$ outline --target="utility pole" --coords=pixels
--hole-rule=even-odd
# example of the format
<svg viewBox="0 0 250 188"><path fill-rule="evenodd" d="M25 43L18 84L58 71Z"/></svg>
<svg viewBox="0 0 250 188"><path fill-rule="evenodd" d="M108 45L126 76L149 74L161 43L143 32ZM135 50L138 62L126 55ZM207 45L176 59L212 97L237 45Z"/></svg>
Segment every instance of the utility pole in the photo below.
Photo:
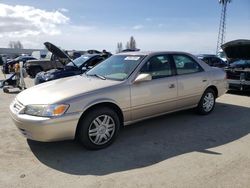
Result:
<svg viewBox="0 0 250 188"><path fill-rule="evenodd" d="M219 30L217 43L216 54L217 54L220 49L221 45L225 42L226 26L226 21L227 9L227 5L232 1L230 0L219 0L219 2L222 6L222 8L220 20Z"/></svg>

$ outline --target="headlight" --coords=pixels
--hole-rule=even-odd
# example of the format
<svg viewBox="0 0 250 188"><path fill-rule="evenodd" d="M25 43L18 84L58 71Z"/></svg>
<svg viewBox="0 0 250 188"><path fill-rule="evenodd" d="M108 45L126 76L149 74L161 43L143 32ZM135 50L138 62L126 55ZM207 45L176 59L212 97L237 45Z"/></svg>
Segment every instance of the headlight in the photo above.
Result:
<svg viewBox="0 0 250 188"><path fill-rule="evenodd" d="M25 107L24 114L33 115L33 116L50 117L63 115L66 112L69 107L69 105L65 104L54 104L52 105L28 105Z"/></svg>
<svg viewBox="0 0 250 188"><path fill-rule="evenodd" d="M49 80L54 79L55 75L54 77L54 74L44 74L44 77L46 81Z"/></svg>

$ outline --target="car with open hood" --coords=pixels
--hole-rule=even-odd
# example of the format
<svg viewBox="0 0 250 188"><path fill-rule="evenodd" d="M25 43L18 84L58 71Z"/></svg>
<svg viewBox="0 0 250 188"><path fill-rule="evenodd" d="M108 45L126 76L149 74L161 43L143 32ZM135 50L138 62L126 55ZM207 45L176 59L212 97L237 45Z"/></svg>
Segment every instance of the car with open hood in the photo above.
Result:
<svg viewBox="0 0 250 188"><path fill-rule="evenodd" d="M60 79L37 85L27 89L18 94L10 105L10 113L11 117L21 133L29 139L46 142L51 141L73 139L77 138L87 149L100 149L106 147L112 143L118 134L120 127L131 124L138 121L176 111L192 108L196 108L198 113L204 115L211 113L215 106L216 98L224 94L227 89L227 85L225 72L219 68L210 66L196 57L190 54L182 52L129 52L116 54L108 58L91 69L84 74Z"/></svg>
<svg viewBox="0 0 250 188"><path fill-rule="evenodd" d="M34 78L38 72L52 70L50 69L62 68L71 60L67 59L69 58L69 56L53 44L49 42L45 42L44 44L47 49L48 49L49 53L47 53L47 55L45 59L33 60L28 61L25 65L26 70L28 74L29 75Z"/></svg>
<svg viewBox="0 0 250 188"><path fill-rule="evenodd" d="M53 80L67 77L77 75L83 74L83 73L92 68L99 63L107 58L108 58L108 56L101 54L85 54L73 60L69 58L70 62L67 64L62 68L52 69L48 71L44 71L37 73L36 77L35 78L35 85L49 81Z"/></svg>
<svg viewBox="0 0 250 188"><path fill-rule="evenodd" d="M241 40L236 40L228 42L222 45L222 48L226 55L228 60L228 66L225 70L227 74L227 78L229 85L229 89L232 90L250 90L250 40L240 39Z"/></svg>

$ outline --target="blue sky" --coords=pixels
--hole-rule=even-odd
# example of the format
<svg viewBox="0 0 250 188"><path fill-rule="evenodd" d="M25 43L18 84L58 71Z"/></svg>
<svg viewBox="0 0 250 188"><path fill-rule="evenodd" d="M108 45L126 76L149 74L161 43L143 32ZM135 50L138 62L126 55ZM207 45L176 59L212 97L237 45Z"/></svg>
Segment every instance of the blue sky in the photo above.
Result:
<svg viewBox="0 0 250 188"><path fill-rule="evenodd" d="M42 43L48 40L53 42L57 45L67 49L83 49L95 48L100 50L104 48L113 52L115 51L117 42L121 42L125 45L131 35L135 37L139 48L143 50L177 50L186 51L194 53L210 53L215 52L221 7L217 0L190 0L181 2L174 0L157 0L151 1L133 0L122 1L116 0L109 0L105 1L97 0L74 0L70 1L46 0L41 1L29 0L4 0L0 2L0 7L4 5L5 9L9 9L21 13L23 5L31 7L33 12L41 10L45 13L30 15L25 15L27 11L21 14L17 14L25 20L25 25L20 27L23 21L16 16L14 17L18 22L13 21L13 17L0 14L0 22L2 18L5 24L0 25L0 41L0 46L4 47L8 45L8 41L13 40L20 40L26 48L33 47L43 48ZM246 38L250 39L250 0L234 0L228 6L227 29L226 41L241 38ZM14 28L15 32L6 32L1 34L1 27L8 26L7 21L15 23L18 28ZM38 22L33 20L28 16L37 17L38 20L44 20L43 24L35 24ZM32 25L37 28L33 30ZM31 30L24 29L25 26ZM15 8L19 4L19 9ZM10 27L13 28L13 23Z"/></svg>

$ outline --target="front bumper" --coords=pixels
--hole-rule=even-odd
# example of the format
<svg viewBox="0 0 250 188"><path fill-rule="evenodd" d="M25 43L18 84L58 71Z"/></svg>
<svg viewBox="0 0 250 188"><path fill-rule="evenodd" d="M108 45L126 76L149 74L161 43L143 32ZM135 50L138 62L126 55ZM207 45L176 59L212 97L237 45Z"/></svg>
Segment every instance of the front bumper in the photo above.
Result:
<svg viewBox="0 0 250 188"><path fill-rule="evenodd" d="M242 80L236 80L228 79L229 86L229 90L245 90L243 91L247 90L250 90L250 81Z"/></svg>
<svg viewBox="0 0 250 188"><path fill-rule="evenodd" d="M34 84L36 85L46 82L46 81L42 76L38 75L37 74L34 80ZM38 72L38 74L39 74L39 73Z"/></svg>
<svg viewBox="0 0 250 188"><path fill-rule="evenodd" d="M37 141L46 142L55 141L66 140L70 140L75 138L75 134L77 125L80 117L81 115L80 113L76 113L66 114L62 116L58 117L48 118L50 117L40 117L17 113L15 109L14 108L14 104L10 104L10 114L12 119L19 130L26 138Z"/></svg>

